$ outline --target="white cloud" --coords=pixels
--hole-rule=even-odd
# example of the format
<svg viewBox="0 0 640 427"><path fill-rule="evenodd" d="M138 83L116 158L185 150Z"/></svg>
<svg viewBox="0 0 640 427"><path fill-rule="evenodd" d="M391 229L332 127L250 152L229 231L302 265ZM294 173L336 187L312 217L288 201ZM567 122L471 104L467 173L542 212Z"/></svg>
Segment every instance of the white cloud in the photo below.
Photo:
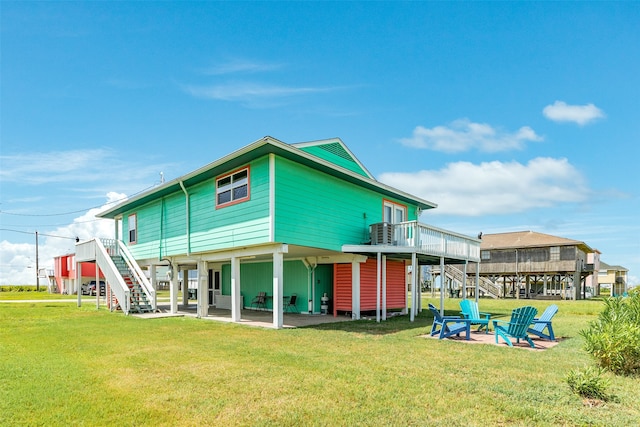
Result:
<svg viewBox="0 0 640 427"><path fill-rule="evenodd" d="M215 65L203 71L204 74L213 75L220 75L242 73L253 73L271 71L282 68L282 64L274 63L267 63L240 59L236 59L225 63Z"/></svg>
<svg viewBox="0 0 640 427"><path fill-rule="evenodd" d="M555 101L555 103L551 105L547 105L543 110L543 115L550 120L557 122L574 122L582 126L597 119L605 117L604 112L593 104L592 103L585 105L569 105L562 101Z"/></svg>
<svg viewBox="0 0 640 427"><path fill-rule="evenodd" d="M436 171L425 170L413 173L384 173L379 177L379 181L437 203L439 207L430 212L437 214L472 216L516 213L536 208L547 207L570 202L583 202L590 194L584 176L565 159L543 158L534 158L526 164L511 162L505 163L497 161L474 164L467 162L458 162L449 164L443 169Z"/></svg>
<svg viewBox="0 0 640 427"><path fill-rule="evenodd" d="M446 126L437 126L433 128L426 128L418 125L414 130L412 136L408 138L401 138L400 141L403 145L415 148L429 149L435 151L454 153L475 149L487 152L494 152L518 149L522 149L525 142L530 141L541 141L543 138L535 133L533 129L527 126L523 126L515 132L508 132L497 129L485 123L474 123L467 119L459 119Z"/></svg>
<svg viewBox="0 0 640 427"><path fill-rule="evenodd" d="M164 163L157 164L147 163L142 164L124 160L117 152L106 149L87 149L85 150L76 150L24 153L0 156L1 167L0 172L0 181L5 182L17 182L23 185L39 185L51 183L68 183L75 186L79 183L83 183L83 189L77 191L95 191L85 186L89 181L100 185L107 184L109 188L117 188L131 193L148 187L153 184L159 183L159 171L173 169L175 165ZM101 188L100 195L109 190ZM65 161L55 161L58 159L65 159ZM156 183L150 180L157 179Z"/></svg>
<svg viewBox="0 0 640 427"><path fill-rule="evenodd" d="M280 98L316 93L329 92L338 89L329 87L295 87L274 85L246 82L237 82L206 86L185 86L184 90L189 94L196 97L228 101L233 101L250 102L256 100L260 100Z"/></svg>
<svg viewBox="0 0 640 427"><path fill-rule="evenodd" d="M126 196L115 192L110 192L107 196L107 202L99 208L91 209L82 215L74 219L71 224L46 231L41 230L39 234L38 257L40 268L53 268L53 257L75 252L75 238L86 240L96 237L103 238L114 238L114 225L112 220L102 219L96 219L95 215L112 206L117 201L125 200ZM0 285L7 285L36 284L36 248L34 235L34 243L12 243L6 240L0 241ZM40 285L45 285L45 281L41 278Z"/></svg>

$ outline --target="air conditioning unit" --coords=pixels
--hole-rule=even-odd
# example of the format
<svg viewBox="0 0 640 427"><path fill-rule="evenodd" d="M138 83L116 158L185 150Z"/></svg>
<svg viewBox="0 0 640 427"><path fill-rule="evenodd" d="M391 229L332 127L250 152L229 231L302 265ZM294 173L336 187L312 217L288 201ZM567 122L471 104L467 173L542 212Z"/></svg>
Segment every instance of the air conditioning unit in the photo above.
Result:
<svg viewBox="0 0 640 427"><path fill-rule="evenodd" d="M393 224L383 222L370 225L370 237L372 245L389 245L393 243Z"/></svg>

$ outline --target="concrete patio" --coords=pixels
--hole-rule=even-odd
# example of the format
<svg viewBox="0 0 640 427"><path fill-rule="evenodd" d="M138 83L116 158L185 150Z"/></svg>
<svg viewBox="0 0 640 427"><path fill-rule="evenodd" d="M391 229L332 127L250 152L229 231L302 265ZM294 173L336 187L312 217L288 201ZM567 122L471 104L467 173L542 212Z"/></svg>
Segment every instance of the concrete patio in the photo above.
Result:
<svg viewBox="0 0 640 427"><path fill-rule="evenodd" d="M310 326L328 323L351 321L351 317L341 316L334 317L332 314L320 315L322 314L311 314L283 313L283 328L292 328ZM178 313L170 313L170 308L169 304L157 304L158 311L154 313L130 314L135 317L148 319L185 316L192 317L197 317L197 308L196 304L189 304L188 306L178 305ZM243 309L241 312L241 321L236 323L251 326L267 328L273 328L273 312L266 310L261 310ZM231 314L231 310L221 309L211 307L208 311L208 316L201 319L207 320L232 323Z"/></svg>

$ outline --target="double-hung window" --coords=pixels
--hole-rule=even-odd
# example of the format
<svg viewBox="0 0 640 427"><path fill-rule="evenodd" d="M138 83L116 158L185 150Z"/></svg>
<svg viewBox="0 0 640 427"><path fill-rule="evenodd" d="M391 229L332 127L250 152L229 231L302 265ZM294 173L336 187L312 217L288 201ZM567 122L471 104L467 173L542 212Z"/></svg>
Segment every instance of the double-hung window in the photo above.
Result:
<svg viewBox="0 0 640 427"><path fill-rule="evenodd" d="M128 216L128 221L129 239L129 243L136 243L137 241L137 218L136 214L133 214Z"/></svg>
<svg viewBox="0 0 640 427"><path fill-rule="evenodd" d="M249 188L249 167L244 168L221 177L216 180L216 207L221 207L237 203L248 200L250 195Z"/></svg>

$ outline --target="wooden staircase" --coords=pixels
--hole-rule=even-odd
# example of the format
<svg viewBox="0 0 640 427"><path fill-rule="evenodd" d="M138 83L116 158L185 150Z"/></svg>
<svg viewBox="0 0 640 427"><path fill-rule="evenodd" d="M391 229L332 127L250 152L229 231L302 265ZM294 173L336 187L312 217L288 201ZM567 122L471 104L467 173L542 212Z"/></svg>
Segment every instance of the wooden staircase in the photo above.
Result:
<svg viewBox="0 0 640 427"><path fill-rule="evenodd" d="M464 284L468 289L472 288L475 289L475 277L467 277L465 281L463 271L452 265L445 265L445 275L462 286ZM479 279L479 291L486 296L496 299L502 297L502 288L487 278L480 276ZM432 272L439 275L439 266L432 267Z"/></svg>
<svg viewBox="0 0 640 427"><path fill-rule="evenodd" d="M110 255L117 269L130 291L130 312L137 313L144 313L153 312L153 307L146 294L139 283L131 272L124 258L120 255Z"/></svg>

